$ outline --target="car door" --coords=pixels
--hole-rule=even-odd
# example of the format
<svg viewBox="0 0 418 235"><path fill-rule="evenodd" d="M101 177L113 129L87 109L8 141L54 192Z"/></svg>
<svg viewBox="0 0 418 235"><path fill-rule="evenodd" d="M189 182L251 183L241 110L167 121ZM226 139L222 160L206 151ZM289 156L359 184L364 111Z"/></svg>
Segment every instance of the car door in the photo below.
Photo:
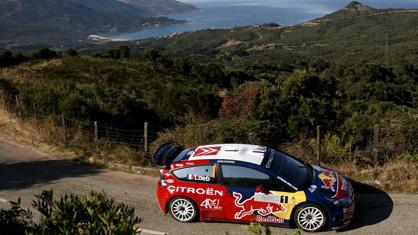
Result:
<svg viewBox="0 0 418 235"><path fill-rule="evenodd" d="M176 183L177 188L184 192L183 195L177 195L187 197L193 200L199 208L201 220L218 220L224 218L224 209L220 202L222 198L227 192L223 186L217 184L216 168L216 164L209 164L207 165L202 165L194 166L173 170L172 173L178 180Z"/></svg>
<svg viewBox="0 0 418 235"><path fill-rule="evenodd" d="M225 220L246 221L258 220L257 221L269 220L272 222L283 222L276 218L275 214L286 211L282 204L283 198L279 195L274 194L269 189L273 187L273 178L267 173L259 169L257 169L249 165L222 164L220 165L221 171L221 182L228 190L227 196L223 201L226 203L230 204L229 209L225 211Z"/></svg>

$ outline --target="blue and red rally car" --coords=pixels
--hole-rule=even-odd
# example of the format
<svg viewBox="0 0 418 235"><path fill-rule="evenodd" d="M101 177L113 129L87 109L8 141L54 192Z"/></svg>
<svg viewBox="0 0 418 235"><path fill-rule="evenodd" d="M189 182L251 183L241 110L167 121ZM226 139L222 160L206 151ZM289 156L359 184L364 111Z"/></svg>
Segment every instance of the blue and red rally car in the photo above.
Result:
<svg viewBox="0 0 418 235"><path fill-rule="evenodd" d="M158 149L153 157L155 164L162 167L157 188L157 196L160 208L164 214L169 213L177 220L182 222L207 221L249 222L254 220L269 225L296 226L305 231L314 232L326 229L337 229L348 225L353 217L354 207L354 192L352 186L344 177L333 171L316 166L312 166L282 152L269 148L261 146L238 144L229 144L209 145L186 149L176 144L168 143L163 145Z"/></svg>

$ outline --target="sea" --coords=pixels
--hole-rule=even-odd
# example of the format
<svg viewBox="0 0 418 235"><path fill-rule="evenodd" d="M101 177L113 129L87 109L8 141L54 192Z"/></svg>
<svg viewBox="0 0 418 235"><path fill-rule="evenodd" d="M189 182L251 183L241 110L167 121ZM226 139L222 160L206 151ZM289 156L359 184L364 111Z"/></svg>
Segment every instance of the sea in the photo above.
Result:
<svg viewBox="0 0 418 235"><path fill-rule="evenodd" d="M276 23L284 26L288 26L297 24L320 17L342 8L350 3L350 1L340 0L238 0L182 0L194 5L198 8L196 11L178 14L165 15L167 17L185 21L185 23L177 24L146 29L136 32L115 32L99 35L109 39L116 40L134 40L161 37L178 33L196 31L206 29L221 29L255 25L270 23ZM361 3L377 8L418 8L418 0L366 0Z"/></svg>

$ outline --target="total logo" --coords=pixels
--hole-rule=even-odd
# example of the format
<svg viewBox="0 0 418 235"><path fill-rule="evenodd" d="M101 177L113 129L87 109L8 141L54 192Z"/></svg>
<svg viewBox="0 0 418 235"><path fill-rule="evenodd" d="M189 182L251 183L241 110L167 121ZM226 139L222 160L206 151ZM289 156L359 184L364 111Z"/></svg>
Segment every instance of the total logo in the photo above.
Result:
<svg viewBox="0 0 418 235"><path fill-rule="evenodd" d="M333 192L335 192L336 188L335 190L334 184L335 184L337 180L334 173L330 171L326 170L327 171L323 171L320 175L319 173L319 177L323 183L325 187L325 188L329 189Z"/></svg>
<svg viewBox="0 0 418 235"><path fill-rule="evenodd" d="M286 212L286 208L283 207L281 203L282 196L278 195L267 195L269 199L264 201L257 200L257 198L261 198L266 197L264 193L255 193L255 195L250 198L246 200L242 201L242 193L232 192L235 199L234 202L237 207L241 209L239 212L235 213L234 218L237 219L241 219L247 216L253 215L256 212L261 216L265 217L272 214L279 212ZM271 199L276 198L276 201ZM285 199L287 198L282 198Z"/></svg>
<svg viewBox="0 0 418 235"><path fill-rule="evenodd" d="M219 207L220 200L218 199L206 199L206 200L202 202L200 206L204 207L206 209L217 210L221 210L222 208L223 207Z"/></svg>

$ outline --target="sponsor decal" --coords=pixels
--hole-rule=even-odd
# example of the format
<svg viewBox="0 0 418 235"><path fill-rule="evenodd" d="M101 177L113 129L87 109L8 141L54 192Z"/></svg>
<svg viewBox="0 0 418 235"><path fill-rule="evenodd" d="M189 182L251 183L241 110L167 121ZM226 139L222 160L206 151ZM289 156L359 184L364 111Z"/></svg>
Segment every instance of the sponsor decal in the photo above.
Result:
<svg viewBox="0 0 418 235"><path fill-rule="evenodd" d="M257 222L266 223L279 223L283 224L285 222L283 217L269 216L264 216L258 215L256 216L256 220Z"/></svg>
<svg viewBox="0 0 418 235"><path fill-rule="evenodd" d="M200 176L192 174L188 174L188 180L201 181L209 182L210 181L210 177L208 176Z"/></svg>
<svg viewBox="0 0 418 235"><path fill-rule="evenodd" d="M200 206L204 207L206 209L217 210L221 210L222 208L223 207L219 207L220 200L218 199L206 199L206 200L202 202Z"/></svg>
<svg viewBox="0 0 418 235"><path fill-rule="evenodd" d="M205 188L207 189L201 188L193 188L189 187L175 186L172 185L167 187L167 190L172 194L176 192L186 193L203 195L214 196L223 196L223 191L219 190L215 190L212 188Z"/></svg>
<svg viewBox="0 0 418 235"><path fill-rule="evenodd" d="M312 193L314 193L316 191L317 187L316 185L311 185L310 188L307 189Z"/></svg>
<svg viewBox="0 0 418 235"><path fill-rule="evenodd" d="M255 153L265 153L267 151L267 147L261 146L256 146L258 147L254 148L252 152Z"/></svg>
<svg viewBox="0 0 418 235"><path fill-rule="evenodd" d="M195 152L193 156L194 157L212 156L216 156L221 149L221 147L219 146L215 146L213 147L206 147L198 148Z"/></svg>
<svg viewBox="0 0 418 235"><path fill-rule="evenodd" d="M268 162L267 162L265 167L268 168L270 168L274 159L274 155L272 152L269 157Z"/></svg>
<svg viewBox="0 0 418 235"><path fill-rule="evenodd" d="M167 179L166 182L172 184L170 183L174 183L174 180L172 179Z"/></svg>
<svg viewBox="0 0 418 235"><path fill-rule="evenodd" d="M241 209L239 212L235 213L234 218L237 219L241 219L247 216L252 215L256 212L261 216L267 216L279 212L286 212L286 209L282 206L281 202L282 198L286 201L288 200L287 197L283 197L279 195L274 195L275 197L270 197L270 195L264 195L268 197L264 197L256 194L264 194L262 193L257 193L249 199L242 201L242 193L233 192L235 206ZM260 201L258 200L265 200L266 201Z"/></svg>
<svg viewBox="0 0 418 235"><path fill-rule="evenodd" d="M254 196L254 201L260 202L264 202L279 203L277 204L284 203L288 203L288 196L277 195L273 194L257 193L255 193Z"/></svg>
<svg viewBox="0 0 418 235"><path fill-rule="evenodd" d="M328 189L329 189L333 192L337 191L336 190L334 186L335 182L336 184L337 179L335 175L336 174L330 171L326 170L319 174L319 177L324 185L321 187Z"/></svg>

